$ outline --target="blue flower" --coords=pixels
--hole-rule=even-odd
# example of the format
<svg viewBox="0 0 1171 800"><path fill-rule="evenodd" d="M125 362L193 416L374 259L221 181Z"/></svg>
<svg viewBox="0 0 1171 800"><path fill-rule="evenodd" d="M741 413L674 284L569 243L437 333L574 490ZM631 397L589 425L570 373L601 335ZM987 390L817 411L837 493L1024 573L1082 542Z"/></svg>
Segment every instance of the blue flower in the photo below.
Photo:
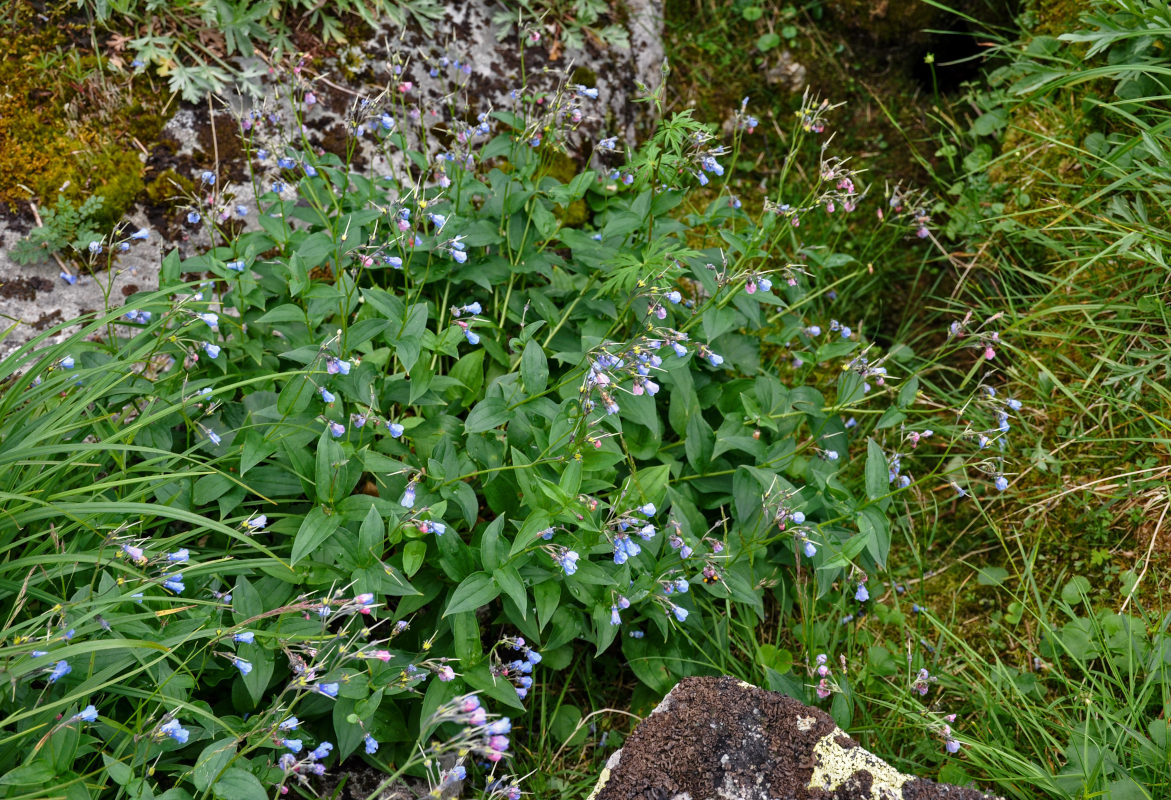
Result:
<svg viewBox="0 0 1171 800"><path fill-rule="evenodd" d="M400 505L404 508L412 508L416 501L416 494L414 482L409 482L400 500Z"/></svg>
<svg viewBox="0 0 1171 800"><path fill-rule="evenodd" d="M352 366L349 361L339 359L335 357L329 357L326 363L327 372L330 374L338 374L349 375Z"/></svg>
<svg viewBox="0 0 1171 800"><path fill-rule="evenodd" d="M214 173L210 171L203 171L200 176L201 183L204 183L210 185L214 185L216 181L216 177Z"/></svg>
<svg viewBox="0 0 1171 800"><path fill-rule="evenodd" d="M864 602L868 600L870 596L864 583L859 583L856 591L854 597L858 602Z"/></svg>
<svg viewBox="0 0 1171 800"><path fill-rule="evenodd" d="M644 505L639 507L638 511L645 516L649 517L654 515L657 511L657 509L654 503L647 503Z"/></svg>
<svg viewBox="0 0 1171 800"><path fill-rule="evenodd" d="M233 659L233 664L240 672L243 677L247 675L253 670L253 665L247 660L237 657Z"/></svg>
<svg viewBox="0 0 1171 800"><path fill-rule="evenodd" d="M185 589L182 574L177 574L172 576L166 576L163 582L163 587L176 594L181 594Z"/></svg>
<svg viewBox="0 0 1171 800"><path fill-rule="evenodd" d="M187 221L191 224L196 224L200 222L201 218L200 214L195 211L191 211L187 216Z"/></svg>
<svg viewBox="0 0 1171 800"><path fill-rule="evenodd" d="M555 559L566 575L573 575L577 570L577 562L579 558L579 554L572 550L566 550Z"/></svg>
<svg viewBox="0 0 1171 800"><path fill-rule="evenodd" d="M686 619L688 615L688 611L683 607L675 605L676 606L672 606L671 611L679 622L683 623Z"/></svg>
<svg viewBox="0 0 1171 800"><path fill-rule="evenodd" d="M278 728L283 731L296 730L300 723L297 717L293 716L288 718L279 724Z"/></svg>
<svg viewBox="0 0 1171 800"><path fill-rule="evenodd" d="M303 748L303 741L300 739L281 739L281 744L293 753L300 753Z"/></svg>
<svg viewBox="0 0 1171 800"><path fill-rule="evenodd" d="M319 392L324 402L329 403L333 403L336 399L334 395L325 388L327 387L320 387Z"/></svg>
<svg viewBox="0 0 1171 800"><path fill-rule="evenodd" d="M189 550L186 548L182 548L178 550L167 554L166 558L168 562L179 563L189 561Z"/></svg>
<svg viewBox="0 0 1171 800"><path fill-rule="evenodd" d="M611 608L610 625L617 626L621 624L621 619L619 611L617 605L612 605Z"/></svg>
<svg viewBox="0 0 1171 800"><path fill-rule="evenodd" d="M805 539L803 545L803 552L807 558L812 558L816 555L817 551L816 545L811 540Z"/></svg>
<svg viewBox="0 0 1171 800"><path fill-rule="evenodd" d="M266 515L259 515L250 518L244 522L244 526L253 531L257 531L263 529L267 524L267 519Z"/></svg>
<svg viewBox="0 0 1171 800"><path fill-rule="evenodd" d="M325 741L319 744L318 747L309 753L308 758L315 760L321 760L327 757L334 748L331 742ZM331 684L335 689L333 696L336 696L336 690L337 684Z"/></svg>
<svg viewBox="0 0 1171 800"><path fill-rule="evenodd" d="M239 643L244 643L253 644L255 638L254 633L250 631L243 631L245 632L240 632L233 635L233 640Z"/></svg>
<svg viewBox="0 0 1171 800"><path fill-rule="evenodd" d="M392 438L398 438L402 436L405 430L403 425L388 421L387 426L389 432Z"/></svg>
<svg viewBox="0 0 1171 800"><path fill-rule="evenodd" d="M226 268L239 272L243 272L246 266L245 260L235 260L226 263Z"/></svg>
<svg viewBox="0 0 1171 800"><path fill-rule="evenodd" d="M340 686L337 682L331 682L333 683L316 684L314 687L314 691L332 698L337 698Z"/></svg>
<svg viewBox="0 0 1171 800"><path fill-rule="evenodd" d="M71 666L64 660L59 660L54 666L47 677L48 683L54 683L71 672Z"/></svg>
<svg viewBox="0 0 1171 800"><path fill-rule="evenodd" d="M205 322L211 330L218 330L218 316L214 313L208 312L197 315L198 319Z"/></svg>
<svg viewBox="0 0 1171 800"><path fill-rule="evenodd" d="M91 704L71 718L76 721L92 722L96 720L98 715L97 708Z"/></svg>
<svg viewBox="0 0 1171 800"><path fill-rule="evenodd" d="M372 755L378 751L379 747L378 741L371 735L368 732L364 737L365 753Z"/></svg>
<svg viewBox="0 0 1171 800"><path fill-rule="evenodd" d="M160 726L158 730L160 734L170 737L181 744L186 744L189 738L190 732L186 729L181 727L177 720L171 719Z"/></svg>
<svg viewBox="0 0 1171 800"><path fill-rule="evenodd" d="M995 479L994 485L998 491L1005 491L1008 487L1008 482L1004 475L998 475Z"/></svg>
<svg viewBox="0 0 1171 800"><path fill-rule="evenodd" d="M345 426L342 424L334 421L330 421L327 426L330 433L334 438L339 438L345 434Z"/></svg>
<svg viewBox="0 0 1171 800"><path fill-rule="evenodd" d="M203 347L208 357L214 360L220 355L221 347L211 343L204 343Z"/></svg>
<svg viewBox="0 0 1171 800"><path fill-rule="evenodd" d="M689 582L684 578L679 578L675 581L674 586L677 591L681 593L685 593L689 591Z"/></svg>
<svg viewBox="0 0 1171 800"><path fill-rule="evenodd" d="M59 361L59 366L64 369L73 369L75 365L75 359L71 356L66 356Z"/></svg>
<svg viewBox="0 0 1171 800"><path fill-rule="evenodd" d="M724 361L723 357L713 352L708 352L707 358L710 364L714 367L719 367Z"/></svg>
<svg viewBox="0 0 1171 800"><path fill-rule="evenodd" d="M384 256L383 259L384 263L391 266L396 269L401 269L403 264L402 258L395 256Z"/></svg>
<svg viewBox="0 0 1171 800"><path fill-rule="evenodd" d="M63 281L70 285L75 285L77 282L77 277L67 272L63 271L58 275Z"/></svg>
<svg viewBox="0 0 1171 800"><path fill-rule="evenodd" d="M480 341L480 336L474 332L470 330L466 330L465 333L466 338L469 344L473 345L477 345Z"/></svg>

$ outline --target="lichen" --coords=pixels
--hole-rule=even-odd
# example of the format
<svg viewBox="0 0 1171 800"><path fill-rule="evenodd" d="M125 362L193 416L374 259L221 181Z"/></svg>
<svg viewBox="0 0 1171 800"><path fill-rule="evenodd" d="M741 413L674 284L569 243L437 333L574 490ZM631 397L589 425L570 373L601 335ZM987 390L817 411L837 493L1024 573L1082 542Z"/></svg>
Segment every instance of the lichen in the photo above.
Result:
<svg viewBox="0 0 1171 800"><path fill-rule="evenodd" d="M833 793L858 772L868 773L872 779L870 796L876 800L901 800L904 785L916 777L904 774L859 746L845 748L838 741L838 737L847 737L842 730L836 728L818 740L813 749L813 773L807 788L811 790L822 790Z"/></svg>

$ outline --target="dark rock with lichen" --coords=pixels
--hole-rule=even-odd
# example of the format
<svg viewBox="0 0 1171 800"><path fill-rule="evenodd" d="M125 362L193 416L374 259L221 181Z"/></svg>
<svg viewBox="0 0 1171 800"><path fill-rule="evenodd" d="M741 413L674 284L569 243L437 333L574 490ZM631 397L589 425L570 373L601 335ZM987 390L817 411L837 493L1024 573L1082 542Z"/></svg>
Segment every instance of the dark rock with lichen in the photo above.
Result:
<svg viewBox="0 0 1171 800"><path fill-rule="evenodd" d="M938 783L901 773L866 750L836 726L829 714L779 693L763 690L731 678L685 678L671 691L657 709L636 728L623 747L610 758L589 800L777 800L935 800L988 800L989 796L973 789Z"/></svg>

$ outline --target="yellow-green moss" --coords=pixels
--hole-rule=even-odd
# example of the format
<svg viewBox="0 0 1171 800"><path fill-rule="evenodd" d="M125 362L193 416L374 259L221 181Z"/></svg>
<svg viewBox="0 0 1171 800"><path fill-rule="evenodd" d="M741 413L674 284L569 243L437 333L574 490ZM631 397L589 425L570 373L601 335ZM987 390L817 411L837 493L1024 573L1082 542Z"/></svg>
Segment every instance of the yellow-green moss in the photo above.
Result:
<svg viewBox="0 0 1171 800"><path fill-rule="evenodd" d="M129 148L133 140L152 142L165 122L160 113L161 98L133 98L123 78L104 71L100 56L78 51L75 40L85 31L59 18L46 23L34 14L28 0L18 0L9 25L0 30L0 50L9 55L0 62L0 204L24 211L28 202L49 203L60 193L78 204L91 195L101 195L105 201L97 222L103 227L111 227L130 207L143 190L143 167L137 151Z"/></svg>

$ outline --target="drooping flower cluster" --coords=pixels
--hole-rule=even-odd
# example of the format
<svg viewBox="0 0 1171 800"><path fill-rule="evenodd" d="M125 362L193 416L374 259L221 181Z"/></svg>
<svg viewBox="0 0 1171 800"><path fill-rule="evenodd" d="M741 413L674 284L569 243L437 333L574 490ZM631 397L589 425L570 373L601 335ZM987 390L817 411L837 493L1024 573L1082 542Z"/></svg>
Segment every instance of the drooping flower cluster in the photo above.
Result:
<svg viewBox="0 0 1171 800"><path fill-rule="evenodd" d="M504 678L513 684L519 699L525 699L533 682L531 676L534 665L539 664L542 659L541 654L536 650L528 646L522 637L506 637L498 643L498 647L503 646L520 653L521 657L507 662L502 661L497 652L497 648L492 649L492 664L490 668L491 674Z"/></svg>

